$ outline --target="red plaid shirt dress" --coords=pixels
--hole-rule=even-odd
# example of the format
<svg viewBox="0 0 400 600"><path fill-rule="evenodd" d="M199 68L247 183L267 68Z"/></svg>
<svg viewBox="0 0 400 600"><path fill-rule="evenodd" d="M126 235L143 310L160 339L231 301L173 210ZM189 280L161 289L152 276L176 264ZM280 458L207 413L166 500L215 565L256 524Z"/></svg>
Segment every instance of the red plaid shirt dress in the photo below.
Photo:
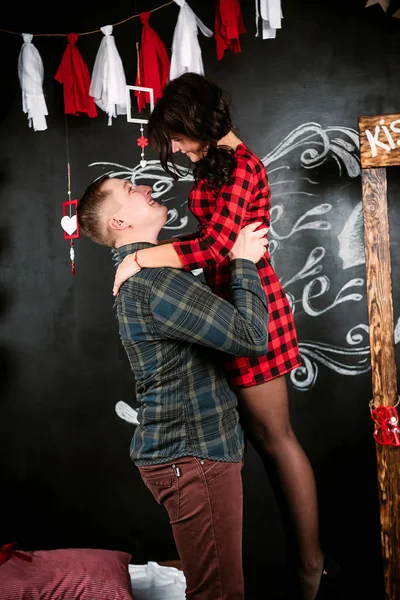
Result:
<svg viewBox="0 0 400 600"><path fill-rule="evenodd" d="M243 142L238 147L235 153L237 163L232 175L216 196L203 179L196 182L189 195L189 208L199 222L199 231L174 242L174 246L186 270L203 269L206 282L218 296L230 300L230 271L228 254L232 248L242 227L254 221L262 221L266 226L270 226L270 189L265 168L261 161ZM265 356L252 358L238 357L225 363L232 386L238 388L251 387L287 373L301 364L293 315L288 301L276 274L271 265L269 254L265 253L263 257L256 265L268 300L269 316L269 342L268 351Z"/></svg>

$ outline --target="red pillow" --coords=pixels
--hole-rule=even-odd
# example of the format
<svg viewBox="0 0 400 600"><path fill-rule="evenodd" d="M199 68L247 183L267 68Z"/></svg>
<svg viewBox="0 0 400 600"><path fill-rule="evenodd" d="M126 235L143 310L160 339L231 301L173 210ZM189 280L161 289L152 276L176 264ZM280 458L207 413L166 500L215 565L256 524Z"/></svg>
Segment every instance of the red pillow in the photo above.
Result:
<svg viewBox="0 0 400 600"><path fill-rule="evenodd" d="M59 550L23 552L26 556L32 557L32 561L28 562L12 554L5 563L0 566L0 600L133 600L131 583L128 567L132 555L124 552L96 549L57 549Z"/></svg>

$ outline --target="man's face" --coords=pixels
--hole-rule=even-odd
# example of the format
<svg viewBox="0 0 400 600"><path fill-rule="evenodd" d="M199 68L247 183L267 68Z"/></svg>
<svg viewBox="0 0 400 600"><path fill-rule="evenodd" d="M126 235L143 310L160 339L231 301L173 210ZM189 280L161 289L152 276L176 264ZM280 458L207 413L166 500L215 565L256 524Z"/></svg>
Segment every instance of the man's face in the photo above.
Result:
<svg viewBox="0 0 400 600"><path fill-rule="evenodd" d="M207 144L192 139L186 136L177 134L173 134L171 137L172 152L175 153L180 151L188 156L193 163L197 162L205 156L206 152L205 148Z"/></svg>
<svg viewBox="0 0 400 600"><path fill-rule="evenodd" d="M147 230L157 226L160 230L166 221L168 212L166 206L160 204L153 199L151 195L152 190L150 186L138 185L136 186L129 181L113 178L108 180L104 183L103 190L111 192L116 209L113 215L113 218L126 224L131 225L137 230Z"/></svg>

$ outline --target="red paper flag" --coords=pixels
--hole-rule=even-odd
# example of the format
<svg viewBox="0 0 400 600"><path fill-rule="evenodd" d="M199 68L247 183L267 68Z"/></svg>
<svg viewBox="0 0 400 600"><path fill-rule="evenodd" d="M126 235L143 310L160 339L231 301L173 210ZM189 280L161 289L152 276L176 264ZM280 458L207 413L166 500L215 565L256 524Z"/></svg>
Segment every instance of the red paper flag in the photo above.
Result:
<svg viewBox="0 0 400 600"><path fill-rule="evenodd" d="M168 81L170 66L170 61L165 46L155 31L149 24L150 12L141 12L140 17L143 26L139 59L139 69L136 80L136 86L153 88L154 92L154 102L161 97L163 89ZM139 113L150 101L149 93L140 92L136 92Z"/></svg>
<svg viewBox="0 0 400 600"><path fill-rule="evenodd" d="M74 33L67 34L68 44L63 56L55 77L64 87L64 113L76 116L80 113L85 113L92 118L97 116L97 110L93 99L89 94L90 78L88 69L78 49L75 44L78 39L78 34Z"/></svg>
<svg viewBox="0 0 400 600"><path fill-rule="evenodd" d="M216 6L215 27L216 51L218 61L223 58L225 50L229 49L234 52L241 52L241 48L239 38L240 35L246 32L241 11L239 0L217 0Z"/></svg>

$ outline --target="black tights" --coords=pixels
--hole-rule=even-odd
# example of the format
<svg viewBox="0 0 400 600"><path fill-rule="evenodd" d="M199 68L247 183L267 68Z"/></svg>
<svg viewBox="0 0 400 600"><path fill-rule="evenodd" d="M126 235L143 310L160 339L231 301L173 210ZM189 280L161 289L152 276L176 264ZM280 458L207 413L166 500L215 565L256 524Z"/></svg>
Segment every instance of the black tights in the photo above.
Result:
<svg viewBox="0 0 400 600"><path fill-rule="evenodd" d="M286 378L282 376L257 386L238 390L238 395L242 421L247 437L262 458L281 513L288 540L288 549L294 551L295 560L301 596L305 600L314 600L321 576L323 557L319 543L317 495L314 476L309 460L294 434L290 422Z"/></svg>

